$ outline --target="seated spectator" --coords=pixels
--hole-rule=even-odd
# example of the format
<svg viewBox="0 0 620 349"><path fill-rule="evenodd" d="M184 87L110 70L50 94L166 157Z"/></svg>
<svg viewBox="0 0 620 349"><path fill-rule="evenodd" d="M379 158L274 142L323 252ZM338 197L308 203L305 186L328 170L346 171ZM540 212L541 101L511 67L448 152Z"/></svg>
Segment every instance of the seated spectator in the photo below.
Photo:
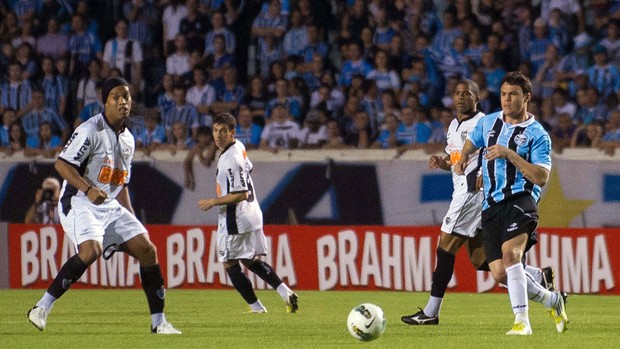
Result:
<svg viewBox="0 0 620 349"><path fill-rule="evenodd" d="M142 48L139 42L128 38L128 30L129 26L127 20L121 19L116 22L115 29L116 37L107 41L104 48L103 57L103 76L109 76L110 68L118 68L121 72L122 77L129 82L139 90L142 90L142 69L143 55Z"/></svg>
<svg viewBox="0 0 620 349"><path fill-rule="evenodd" d="M265 127L261 135L261 139L259 149L265 150L276 153L281 150L288 149L292 149L296 148L298 144L299 126L297 123L291 120L284 105L278 104L273 107L271 114L271 121Z"/></svg>
<svg viewBox="0 0 620 349"><path fill-rule="evenodd" d="M102 64L100 60L94 59L88 63L88 75L79 80L77 91L77 109L79 113L87 105L98 101L99 99L96 89L96 85L103 83L103 78L101 74Z"/></svg>
<svg viewBox="0 0 620 349"><path fill-rule="evenodd" d="M260 143L261 134L263 129L260 125L253 121L251 108L246 105L241 105L237 117L237 124L235 134L235 139L243 143L246 149L257 149Z"/></svg>
<svg viewBox="0 0 620 349"><path fill-rule="evenodd" d="M576 80L578 75L584 73L588 68L590 64L590 50L589 48L592 42L592 38L587 33L583 32L573 38L574 46L572 52L563 57L557 69L556 80L557 78L559 84L567 85L568 89L576 92L577 88L571 86Z"/></svg>
<svg viewBox="0 0 620 349"><path fill-rule="evenodd" d="M588 76L590 85L594 87L598 92L599 95L604 99L620 91L620 69L608 61L607 51L605 47L601 45L596 45L593 49L593 54L594 64L588 68L586 72Z"/></svg>
<svg viewBox="0 0 620 349"><path fill-rule="evenodd" d="M326 123L327 133L327 139L323 149L342 149L347 147L341 134L340 128L335 120L331 120Z"/></svg>
<svg viewBox="0 0 620 349"><path fill-rule="evenodd" d="M600 103L598 97L598 92L593 86L588 86L580 89L577 92L577 98L578 108L573 121L578 124L588 124L595 121L601 123L606 122L608 115L608 111L604 104Z"/></svg>
<svg viewBox="0 0 620 349"><path fill-rule="evenodd" d="M529 38L528 46L526 48L522 59L531 64L531 69L534 76L544 63L546 50L548 46L553 44L548 35L546 21L541 18L537 18L534 22L533 36Z"/></svg>
<svg viewBox="0 0 620 349"><path fill-rule="evenodd" d="M348 44L347 55L347 59L343 62L338 80L338 85L345 87L349 87L351 85L352 77L357 74L359 74L367 78L370 73L373 69L372 65L363 59L362 54L362 48L360 43L356 41L353 41Z"/></svg>
<svg viewBox="0 0 620 349"><path fill-rule="evenodd" d="M170 137L167 138L165 143L158 147L158 149L167 150L174 156L178 151L186 150L190 148L194 145L194 141L188 135L188 127L184 122L178 121L172 125L172 129Z"/></svg>
<svg viewBox="0 0 620 349"><path fill-rule="evenodd" d="M186 17L188 12L186 6L182 0L176 0L170 2L166 1L161 3L166 8L163 8L163 12L159 12L161 15L161 21L163 32L163 43L164 55L169 54L172 41L175 41L180 33L180 23L182 19Z"/></svg>
<svg viewBox="0 0 620 349"><path fill-rule="evenodd" d="M187 137L195 138L198 128L200 125L196 108L191 104L187 103L186 96L186 88L182 85L175 85L173 89L174 99L174 107L167 110L162 114L162 124L166 130L166 138L170 138L172 135L172 125L177 122L183 122L189 130L191 128L191 134Z"/></svg>
<svg viewBox="0 0 620 349"><path fill-rule="evenodd" d="M201 57L205 49L205 36L209 28L209 20L206 15L199 11L199 0L190 0L186 2L187 14L184 18L182 18L179 24L179 32L187 37L189 51L197 51L201 53Z"/></svg>
<svg viewBox="0 0 620 349"><path fill-rule="evenodd" d="M187 153L183 163L184 173L185 174L184 187L193 191L196 185L193 167L193 162L195 158L198 158L200 164L208 168L215 159L216 151L216 146L213 140L211 128L207 126L200 126L197 131L196 141Z"/></svg>
<svg viewBox="0 0 620 349"><path fill-rule="evenodd" d="M73 77L78 77L84 74L88 63L94 59L102 60L102 46L97 36L91 32L87 31L87 27L85 22L87 19L78 14L74 14L71 20L71 24L74 32L69 39L69 47L70 59L69 75Z"/></svg>
<svg viewBox="0 0 620 349"><path fill-rule="evenodd" d="M378 50L375 55L375 65L373 70L369 73L367 78L370 80L375 80L379 92L389 89L393 90L395 93L399 93L401 85L399 76L397 72L391 68L388 64L388 57L386 52L382 50Z"/></svg>
<svg viewBox="0 0 620 349"><path fill-rule="evenodd" d="M269 51L268 46L271 45L273 50L275 48L279 48L286 31L288 20L287 16L281 13L281 4L279 0L270 0L269 3L268 11L261 12L255 19L252 26L251 33L252 38L257 38L257 57L265 57L265 51Z"/></svg>
<svg viewBox="0 0 620 349"><path fill-rule="evenodd" d="M300 10L297 8L292 10L290 17L290 27L283 38L283 52L285 56L302 56L304 50L308 44L308 38L307 27L304 25Z"/></svg>
<svg viewBox="0 0 620 349"><path fill-rule="evenodd" d="M163 92L158 95L157 102L157 106L160 112L160 115L163 115L170 109L175 106L174 99L174 77L169 74L165 74L162 80L162 84Z"/></svg>
<svg viewBox="0 0 620 349"><path fill-rule="evenodd" d="M37 45L37 39L34 35L34 23L32 19L27 19L29 20L24 21L20 27L20 35L15 38L11 41L12 45L16 48L20 47L24 43L28 43L33 51Z"/></svg>
<svg viewBox="0 0 620 349"><path fill-rule="evenodd" d="M385 51L388 51L393 37L397 34L395 30L388 25L388 20L387 15L385 9L378 9L375 19L375 29L372 42L377 47Z"/></svg>
<svg viewBox="0 0 620 349"><path fill-rule="evenodd" d="M252 118L252 122L256 123L262 127L264 126L265 122L265 115L267 107L267 96L262 79L258 76L254 76L249 78L249 84L245 98L245 103L250 109Z"/></svg>
<svg viewBox="0 0 620 349"><path fill-rule="evenodd" d="M9 143L7 147L3 147L2 151L3 150L7 156L12 156L15 152L19 152L24 150L26 146L26 136L24 131L19 120L17 120L10 124L9 129Z"/></svg>
<svg viewBox="0 0 620 349"><path fill-rule="evenodd" d="M236 41L234 33L227 28L224 21L224 16L221 12L217 11L211 15L211 21L212 29L206 34L205 45L205 50L204 55L206 56L214 53L214 46L213 44L215 36L219 35L223 36L225 40L225 44L226 52L230 54L234 54L236 47Z"/></svg>
<svg viewBox="0 0 620 349"><path fill-rule="evenodd" d="M577 126L573 122L573 118L567 113L560 113L558 116L558 122L556 126L552 128L550 135L552 142L552 146L554 151L560 154L562 153L564 148L570 147L571 141L576 130Z"/></svg>
<svg viewBox="0 0 620 349"><path fill-rule="evenodd" d="M550 43L546 48L544 61L538 70L533 80L533 95L546 99L550 98L552 96L553 92L557 86L557 81L555 77L556 71L560 58L557 47Z"/></svg>
<svg viewBox="0 0 620 349"><path fill-rule="evenodd" d="M38 138L39 134L39 128L42 123L47 123L50 125L54 135L60 136L62 141L64 141L68 138L70 131L67 124L64 119L54 112L51 108L45 107L44 102L44 96L42 90L34 90L32 93L32 109L22 117L22 125L27 137Z"/></svg>
<svg viewBox="0 0 620 349"><path fill-rule="evenodd" d="M560 88L556 88L552 95L552 99L553 105L557 114L566 113L572 118L573 118L577 110L576 104L572 102L569 98L568 91L564 89Z"/></svg>
<svg viewBox="0 0 620 349"><path fill-rule="evenodd" d="M194 67L193 72L193 85L188 89L186 97L187 102L195 106L199 114L199 124L209 126L212 124L211 105L215 102L216 96L216 90L212 85L208 83L207 71L201 67Z"/></svg>
<svg viewBox="0 0 620 349"><path fill-rule="evenodd" d="M402 111L400 118L401 123L397 135L398 140L404 144L399 149L399 155L408 150L424 148L425 144L427 144L431 136L432 132L431 128L428 125L428 119L425 114L423 109L414 110L406 106Z"/></svg>
<svg viewBox="0 0 620 349"><path fill-rule="evenodd" d="M397 116L393 113L386 115L385 119L378 136L374 143L372 144L371 148L391 149L399 147L403 143L397 139L397 132L400 126L400 122Z"/></svg>
<svg viewBox="0 0 620 349"><path fill-rule="evenodd" d="M605 124L605 128L603 136L602 136L600 145L607 155L614 155L617 148L620 148L620 110L616 110L610 113L609 121Z"/></svg>
<svg viewBox="0 0 620 349"><path fill-rule="evenodd" d="M221 71L223 67L228 66L234 66L234 59L233 55L227 52L225 41L225 36L219 34L214 37L213 42L213 48L212 52L208 54L204 57L204 61L207 68L212 79L217 79L221 77Z"/></svg>
<svg viewBox="0 0 620 349"><path fill-rule="evenodd" d="M95 89L97 94L97 99L93 102L86 105L82 108L78 116L75 120L73 126L75 130L78 126L82 123L94 116L104 111L104 105L102 101L102 88L103 82L97 82Z"/></svg>
<svg viewBox="0 0 620 349"><path fill-rule="evenodd" d="M25 42L18 46L15 52L16 52L15 59L23 66L23 70L21 75L23 79L34 80L39 73L38 69L39 67L35 53L31 43Z"/></svg>
<svg viewBox="0 0 620 349"><path fill-rule="evenodd" d="M581 148L585 147L590 148L598 148L600 144L603 130L601 125L597 122L592 122L587 124L583 124L577 127L577 128L573 134L570 145L571 148Z"/></svg>
<svg viewBox="0 0 620 349"><path fill-rule="evenodd" d="M5 108L2 114L2 125L0 128L0 147L4 148L10 146L10 128L11 124L17 120L17 116L15 111L11 108Z"/></svg>
<svg viewBox="0 0 620 349"><path fill-rule="evenodd" d="M276 96L268 102L265 116L267 121L269 121L271 117L271 112L273 108L277 105L283 105L287 110L287 114L294 118L292 119L299 124L302 122L301 107L298 102L298 101L290 97L288 91L288 84L286 80L281 79L276 82Z"/></svg>
<svg viewBox="0 0 620 349"><path fill-rule="evenodd" d="M355 115L352 124L344 131L344 143L352 148L361 149L368 149L375 139L375 135L371 127L369 117L365 111L358 111Z"/></svg>
<svg viewBox="0 0 620 349"><path fill-rule="evenodd" d="M22 65L16 61L10 61L8 68L8 79L0 84L0 110L9 107L15 110L18 117L20 117L27 113L31 108L30 104L32 97L32 84L27 80L22 78Z"/></svg>
<svg viewBox="0 0 620 349"><path fill-rule="evenodd" d="M282 61L283 55L282 47L278 45L275 39L271 37L267 37L264 41L264 47L258 52L260 52L257 56L259 70L260 74L263 78L267 78L269 74L269 68L276 62Z"/></svg>
<svg viewBox="0 0 620 349"><path fill-rule="evenodd" d="M597 43L606 48L609 61L617 67L620 66L620 21L617 19L609 21L607 25L606 32L606 36Z"/></svg>
<svg viewBox="0 0 620 349"><path fill-rule="evenodd" d="M187 72L191 71L190 62L190 53L187 49L187 40L183 34L177 34L174 40L175 51L170 55L166 58L166 73L172 75L174 78L175 83L180 81L181 76Z"/></svg>
<svg viewBox="0 0 620 349"><path fill-rule="evenodd" d="M492 52L488 51L482 54L482 65L481 70L484 74L486 81L487 90L492 93L498 97L500 92L500 88L501 82L506 74L505 70L497 64L495 57Z"/></svg>
<svg viewBox="0 0 620 349"><path fill-rule="evenodd" d="M63 144L58 136L52 134L51 125L48 121L40 123L37 136L28 136L26 142L26 147L23 155L30 157L41 156L45 158L53 158L62 150Z"/></svg>
<svg viewBox="0 0 620 349"><path fill-rule="evenodd" d="M298 136L299 142L298 147L302 149L320 149L326 144L328 136L327 133L327 128L321 121L321 117L318 111L314 110L308 111L308 113L304 121L304 127L300 131Z"/></svg>
<svg viewBox="0 0 620 349"><path fill-rule="evenodd" d="M65 85L63 84L62 77L56 74L55 62L51 57L47 56L42 58L41 65L43 75L38 83L38 87L43 91L45 98L44 103L46 107L50 108L60 116L65 115L68 91L65 90Z"/></svg>
<svg viewBox="0 0 620 349"><path fill-rule="evenodd" d="M310 91L314 91L319 88L321 82L321 78L325 71L324 60L320 54L316 53L315 55L314 53L310 62L305 64L304 72L302 76L306 85Z"/></svg>
<svg viewBox="0 0 620 349"><path fill-rule="evenodd" d="M158 149L167 140L165 139L166 133L165 128L159 123L159 115L155 113L145 114L145 126L139 134L135 138L137 150L142 150L144 154L148 156L154 150Z"/></svg>
<svg viewBox="0 0 620 349"><path fill-rule="evenodd" d="M235 68L231 66L226 66L223 71L222 84L217 89L216 101L213 104L211 108L212 112L216 114L223 112L227 112L235 110L244 102L245 90L237 81L237 73Z"/></svg>
<svg viewBox="0 0 620 349"><path fill-rule="evenodd" d="M310 71L311 69L310 64L314 63L314 56L317 55L320 57L323 62L328 58L329 50L329 45L325 42L320 40L319 31L316 25L312 23L306 25L307 40L307 44L304 48L302 54L305 65L301 68L303 72L304 71Z"/></svg>

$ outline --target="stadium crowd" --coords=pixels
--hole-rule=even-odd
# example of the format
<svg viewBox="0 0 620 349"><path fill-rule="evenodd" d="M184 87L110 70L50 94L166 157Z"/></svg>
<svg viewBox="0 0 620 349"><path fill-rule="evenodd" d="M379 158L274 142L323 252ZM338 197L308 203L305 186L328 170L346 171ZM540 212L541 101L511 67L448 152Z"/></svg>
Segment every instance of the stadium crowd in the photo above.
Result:
<svg viewBox="0 0 620 349"><path fill-rule="evenodd" d="M55 157L76 126L102 110L101 84L107 77L122 76L129 82L134 101L131 126L138 148L145 152L191 150L192 155L214 150L209 130L214 114L232 110L238 121L236 136L249 149L263 149L275 152L281 149L356 148L396 148L400 154L409 149L442 150L453 113L452 90L461 78L473 79L481 88L480 110L487 113L499 110L499 85L506 72L518 70L531 78L534 88L530 111L542 122L552 137L555 152L568 147L594 147L611 154L620 146L620 0L444 0L366 0L136 0L96 2L69 0L0 0L0 76L1 150L8 155L22 151L25 156Z"/></svg>

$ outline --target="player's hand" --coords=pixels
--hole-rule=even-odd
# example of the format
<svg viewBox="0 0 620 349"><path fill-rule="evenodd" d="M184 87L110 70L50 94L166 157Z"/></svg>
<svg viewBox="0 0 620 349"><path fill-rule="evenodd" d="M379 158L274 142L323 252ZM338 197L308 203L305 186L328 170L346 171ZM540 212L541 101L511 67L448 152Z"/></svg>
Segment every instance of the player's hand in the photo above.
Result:
<svg viewBox="0 0 620 349"><path fill-rule="evenodd" d="M477 191L481 190L483 187L483 179L482 175L478 175L476 178L475 189Z"/></svg>
<svg viewBox="0 0 620 349"><path fill-rule="evenodd" d="M202 199L198 201L198 206L201 210L206 211L207 211L213 207L214 205L215 207L215 200L213 199Z"/></svg>
<svg viewBox="0 0 620 349"><path fill-rule="evenodd" d="M488 160L494 160L500 158L507 158L511 151L511 150L503 146L499 145L496 144L487 148L485 152L484 158Z"/></svg>
<svg viewBox="0 0 620 349"><path fill-rule="evenodd" d="M439 168L444 160L442 157L436 155L432 155L429 160L429 164L428 165L430 169L435 169Z"/></svg>
<svg viewBox="0 0 620 349"><path fill-rule="evenodd" d="M453 165L453 171L458 175L464 175L465 169L467 165L467 159L466 159L463 157L457 162Z"/></svg>
<svg viewBox="0 0 620 349"><path fill-rule="evenodd" d="M106 192L99 189L95 187L90 187L92 188L88 190L87 195L88 198L93 204L98 205L102 204L107 198L108 197Z"/></svg>

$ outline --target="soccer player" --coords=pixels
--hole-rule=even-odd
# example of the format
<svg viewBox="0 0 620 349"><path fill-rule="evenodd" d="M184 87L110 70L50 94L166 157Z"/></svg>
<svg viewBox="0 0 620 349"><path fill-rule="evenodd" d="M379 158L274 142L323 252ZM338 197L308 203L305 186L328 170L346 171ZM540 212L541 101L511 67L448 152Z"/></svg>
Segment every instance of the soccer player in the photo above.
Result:
<svg viewBox="0 0 620 349"><path fill-rule="evenodd" d="M551 142L548 134L532 114L527 113L527 104L531 97L531 81L518 72L510 72L502 81L500 87L501 111L483 117L468 136L461 153L461 158L454 164L453 169L458 175L464 175L471 155L479 148L484 147L482 162L484 195L481 223L483 233L485 254L495 281L502 282L505 277L510 300L515 316L514 325L507 335L532 335L528 314L528 297L545 305L554 319L557 331L561 333L565 331L568 320L565 309L565 294L558 291L548 292L532 289L536 286L526 272L522 260L523 256L537 240L538 213L537 206L541 193L541 187L547 182L551 166Z"/></svg>
<svg viewBox="0 0 620 349"><path fill-rule="evenodd" d="M217 197L198 200L198 207L205 212L215 206L220 206L219 210L217 238L218 258L224 264L227 273L235 288L249 305L252 313L263 313L267 311L255 294L250 281L241 269L240 262L276 290L285 302L287 311L293 313L298 310L298 296L283 282L270 265L259 258L267 252L266 240L263 230L262 212L256 198L250 173L254 167L247 156L244 144L235 140L236 120L230 113L219 113L213 121L213 135L216 145L221 151L217 166L216 185Z"/></svg>
<svg viewBox="0 0 620 349"><path fill-rule="evenodd" d="M62 227L79 252L67 260L43 296L28 313L28 319L40 332L45 329L48 315L54 304L84 273L90 265L103 255L107 258L117 249L126 252L140 262L140 277L150 310L152 323L151 332L159 334L182 334L166 320L164 313L164 301L165 297L164 280L158 263L156 249L149 239L147 231L134 214L127 185L131 177L131 163L134 152L134 138L126 126L131 108L132 101L127 82L120 78L110 78L102 85L102 96L105 103L105 111L89 119L78 127L55 162L55 169L64 179L58 207Z"/></svg>
<svg viewBox="0 0 620 349"><path fill-rule="evenodd" d="M457 174L452 167L458 161L467 136L474 128L484 114L477 109L479 98L479 87L473 80L462 80L457 83L453 94L456 116L450 123L447 134L447 144L444 151L449 155L442 157L433 154L429 160L429 168L434 169L439 168L448 171L453 170L452 174L454 190L451 203L442 223L439 244L437 248L437 263L433 275L430 296L426 307L411 315L402 316L401 320L410 325L439 325L439 315L443 299L454 270L455 257L460 248L466 245L471 263L477 270L488 270L488 266L482 245L482 234L479 234L480 230L481 210L484 197L477 182L480 165L480 156L478 150L470 158L462 175ZM551 287L553 280L553 271L549 268L539 269L527 266L535 278L547 288Z"/></svg>

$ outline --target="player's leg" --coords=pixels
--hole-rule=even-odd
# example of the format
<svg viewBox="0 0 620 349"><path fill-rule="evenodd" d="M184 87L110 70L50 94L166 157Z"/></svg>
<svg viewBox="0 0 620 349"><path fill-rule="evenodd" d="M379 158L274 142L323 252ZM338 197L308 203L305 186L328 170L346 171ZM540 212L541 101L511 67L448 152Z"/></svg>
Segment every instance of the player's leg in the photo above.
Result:
<svg viewBox="0 0 620 349"><path fill-rule="evenodd" d="M242 260L243 264L251 271L258 276L276 290L285 303L287 312L294 313L298 310L298 295L289 288L281 279L269 264L259 258L262 255L266 255L267 251L267 244L263 229L262 228L253 231L249 233L255 255L250 259L246 259Z"/></svg>
<svg viewBox="0 0 620 349"><path fill-rule="evenodd" d="M257 297L254 291L250 280L242 271L241 266L238 260L229 260L224 262L225 269L234 287L250 307L252 313L264 313L268 311L266 309Z"/></svg>
<svg viewBox="0 0 620 349"><path fill-rule="evenodd" d="M521 260L528 238L528 233L522 233L515 236L502 244L502 263L505 269L507 286L510 300L515 318L513 328L506 334L513 335L528 335L532 333L529 320L529 311L526 274ZM499 276L493 266L491 270L497 280Z"/></svg>
<svg viewBox="0 0 620 349"><path fill-rule="evenodd" d="M101 241L103 236L103 228L96 218L97 213L84 208L73 208L66 215L61 212L61 222L64 230L76 247L79 252L70 258L65 262L47 290L32 309L29 310L27 315L30 322L42 332L45 328L48 315L54 304L70 287L75 282L81 277L90 265L101 255L102 251ZM76 211L79 212L76 218ZM89 230L85 231L88 226Z"/></svg>

